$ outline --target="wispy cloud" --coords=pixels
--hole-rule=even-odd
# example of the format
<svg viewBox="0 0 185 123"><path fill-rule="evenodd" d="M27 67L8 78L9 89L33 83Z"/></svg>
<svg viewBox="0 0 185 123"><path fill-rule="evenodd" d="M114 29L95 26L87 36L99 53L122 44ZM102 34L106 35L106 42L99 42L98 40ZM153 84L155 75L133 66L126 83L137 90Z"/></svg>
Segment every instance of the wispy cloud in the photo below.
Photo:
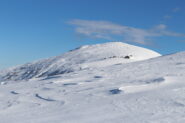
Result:
<svg viewBox="0 0 185 123"><path fill-rule="evenodd" d="M170 15L166 15L162 18L167 19L171 19L173 17Z"/></svg>
<svg viewBox="0 0 185 123"><path fill-rule="evenodd" d="M164 19L163 21L171 19L172 17L173 19L174 14L175 14L180 11L180 7L176 7L176 8L171 9L171 11L167 14L163 16L163 20Z"/></svg>
<svg viewBox="0 0 185 123"><path fill-rule="evenodd" d="M175 7L177 8L173 8L172 11L172 12L176 12L180 11L180 7Z"/></svg>
<svg viewBox="0 0 185 123"><path fill-rule="evenodd" d="M111 40L115 40L117 39L113 39L117 36L121 37L123 41L130 42L134 42L142 44L148 44L149 41L153 41L151 40L155 37L167 36L180 37L185 37L185 34L171 31L168 30L166 25L162 24L157 25L149 29L145 29L137 28L129 26L121 25L117 24L107 21L100 21L84 20L76 19L68 22L68 24L75 26L75 32L81 35L86 36L91 38L106 39Z"/></svg>

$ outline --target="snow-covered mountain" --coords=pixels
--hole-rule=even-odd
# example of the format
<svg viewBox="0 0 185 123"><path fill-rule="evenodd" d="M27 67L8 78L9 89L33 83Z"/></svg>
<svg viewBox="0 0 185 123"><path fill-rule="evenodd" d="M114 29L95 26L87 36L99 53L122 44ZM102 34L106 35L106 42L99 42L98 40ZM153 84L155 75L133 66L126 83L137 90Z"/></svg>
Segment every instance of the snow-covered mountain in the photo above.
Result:
<svg viewBox="0 0 185 123"><path fill-rule="evenodd" d="M109 65L121 63L126 63L141 60L143 60L159 56L161 55L153 51L143 48L119 42L112 42L110 43L101 44L95 45L83 46L59 56L41 60L16 67L0 72L0 80L2 81L15 80L26 80L34 78L42 77L46 77L60 74L72 72L77 71L84 69L89 69L92 67L101 67Z"/></svg>
<svg viewBox="0 0 185 123"><path fill-rule="evenodd" d="M107 43L105 44L101 44L88 46L84 46L56 57L38 61L6 70L0 73L2 79L0 87L0 123L85 123L184 123L185 121L184 115L185 107L185 52L162 56L155 52L142 48L120 43Z"/></svg>

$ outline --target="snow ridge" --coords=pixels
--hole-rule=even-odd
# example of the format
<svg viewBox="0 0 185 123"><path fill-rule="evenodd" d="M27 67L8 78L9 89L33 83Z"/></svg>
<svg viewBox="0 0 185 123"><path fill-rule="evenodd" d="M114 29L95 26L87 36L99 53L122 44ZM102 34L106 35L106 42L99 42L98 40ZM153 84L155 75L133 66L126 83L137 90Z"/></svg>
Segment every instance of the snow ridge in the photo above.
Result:
<svg viewBox="0 0 185 123"><path fill-rule="evenodd" d="M143 48L135 46L120 42L110 42L108 43L92 45L85 45L58 56L46 59L41 60L34 62L22 65L2 71L0 73L0 81L19 80L28 80L33 78L46 77L61 74L68 73L84 69L87 69L91 67L100 67L114 64L119 63L126 63L143 60L155 57L160 56L160 54L150 50Z"/></svg>

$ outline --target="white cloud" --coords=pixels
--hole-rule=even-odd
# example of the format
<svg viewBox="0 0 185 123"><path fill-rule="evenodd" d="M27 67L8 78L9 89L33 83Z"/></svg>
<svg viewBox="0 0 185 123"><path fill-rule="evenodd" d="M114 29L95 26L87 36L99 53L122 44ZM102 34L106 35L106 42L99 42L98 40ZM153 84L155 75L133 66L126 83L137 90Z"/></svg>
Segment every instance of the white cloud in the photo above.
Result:
<svg viewBox="0 0 185 123"><path fill-rule="evenodd" d="M167 26L163 24L161 24L157 25L150 29L144 29L127 26L117 24L107 21L100 21L84 20L76 19L68 22L68 24L74 25L75 27L75 32L84 36L86 36L92 38L104 39L113 40L117 36L122 37L123 39L123 41L130 42L134 42L142 44L147 44L149 40L150 41L151 41L153 37L168 36L184 37L185 35L185 34L178 33L167 30Z"/></svg>

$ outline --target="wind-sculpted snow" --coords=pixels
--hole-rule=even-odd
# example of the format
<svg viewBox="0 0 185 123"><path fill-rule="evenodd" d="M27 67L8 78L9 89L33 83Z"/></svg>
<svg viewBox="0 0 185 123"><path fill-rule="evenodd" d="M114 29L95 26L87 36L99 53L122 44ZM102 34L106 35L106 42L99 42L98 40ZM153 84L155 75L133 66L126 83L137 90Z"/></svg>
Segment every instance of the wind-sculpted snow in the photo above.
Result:
<svg viewBox="0 0 185 123"><path fill-rule="evenodd" d="M0 72L0 80L3 81L7 81L14 80L18 81L23 80L28 80L34 78L51 76L68 73L81 70L84 69L88 69L91 67L98 67L107 65L111 65L115 63L121 63L126 62L124 63L130 62L147 59L154 57L160 56L160 54L150 50L126 44L119 42L113 42L111 43L99 44L97 45L83 46L59 56L30 63L16 67ZM126 58L130 55L130 59Z"/></svg>
<svg viewBox="0 0 185 123"><path fill-rule="evenodd" d="M104 56L98 56L94 59L89 59L84 61L78 66L82 68L71 72L49 76L46 76L30 80L16 81L3 81L0 87L0 123L80 123L184 123L185 121L184 115L185 107L185 52L178 53L154 58L135 62L131 61L134 59L126 59L130 61L125 63L125 59L117 60L121 58L113 58L101 60ZM85 46L71 52L72 53L82 49L88 48L90 46ZM45 72L52 69L49 69L54 67L49 66ZM127 56L131 54L123 54ZM110 57L110 55L106 55L106 57ZM44 72L42 72L37 75L40 75Z"/></svg>

